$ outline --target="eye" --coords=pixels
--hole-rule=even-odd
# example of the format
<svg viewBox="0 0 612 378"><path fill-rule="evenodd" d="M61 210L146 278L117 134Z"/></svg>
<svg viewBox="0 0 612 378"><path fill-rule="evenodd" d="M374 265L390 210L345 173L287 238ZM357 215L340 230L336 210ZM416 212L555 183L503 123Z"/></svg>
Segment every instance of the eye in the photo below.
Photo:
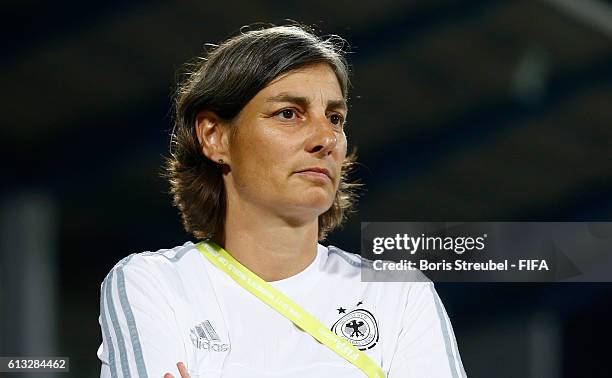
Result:
<svg viewBox="0 0 612 378"><path fill-rule="evenodd" d="M286 120L290 120L294 119L297 115L295 110L293 109L284 109L274 114L277 116L281 117L281 119Z"/></svg>
<svg viewBox="0 0 612 378"><path fill-rule="evenodd" d="M332 123L332 124L340 126L344 123L344 118L339 114L333 113L329 118Z"/></svg>

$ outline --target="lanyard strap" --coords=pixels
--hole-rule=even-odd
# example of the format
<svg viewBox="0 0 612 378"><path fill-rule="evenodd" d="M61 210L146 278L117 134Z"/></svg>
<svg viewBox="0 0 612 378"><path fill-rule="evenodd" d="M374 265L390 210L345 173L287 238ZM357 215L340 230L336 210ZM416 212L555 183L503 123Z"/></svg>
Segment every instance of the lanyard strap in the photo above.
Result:
<svg viewBox="0 0 612 378"><path fill-rule="evenodd" d="M346 340L333 333L315 317L233 258L230 254L221 247L210 240L206 240L195 245L198 250L216 266L227 274L242 287L290 320L297 326L308 333L317 340L360 369L370 378L384 378L384 372L368 356Z"/></svg>

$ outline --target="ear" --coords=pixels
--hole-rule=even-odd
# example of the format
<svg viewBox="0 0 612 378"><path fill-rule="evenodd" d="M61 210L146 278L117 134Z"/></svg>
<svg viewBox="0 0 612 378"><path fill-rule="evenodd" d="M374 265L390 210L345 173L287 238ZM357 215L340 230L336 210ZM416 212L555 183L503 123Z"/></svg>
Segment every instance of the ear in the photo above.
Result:
<svg viewBox="0 0 612 378"><path fill-rule="evenodd" d="M206 156L215 163L222 159L225 164L229 164L228 141L229 125L224 122L212 111L205 110L197 114L195 122L196 134L203 153Z"/></svg>

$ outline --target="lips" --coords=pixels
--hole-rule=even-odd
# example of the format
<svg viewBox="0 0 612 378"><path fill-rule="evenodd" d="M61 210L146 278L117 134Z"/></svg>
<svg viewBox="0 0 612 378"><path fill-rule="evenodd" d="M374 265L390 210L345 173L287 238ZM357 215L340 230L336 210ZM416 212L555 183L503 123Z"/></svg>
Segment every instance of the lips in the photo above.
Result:
<svg viewBox="0 0 612 378"><path fill-rule="evenodd" d="M308 168L297 172L300 173L306 173L310 172L315 173L322 174L326 175L331 181L332 178L330 173L327 169L319 167L311 167L313 168Z"/></svg>

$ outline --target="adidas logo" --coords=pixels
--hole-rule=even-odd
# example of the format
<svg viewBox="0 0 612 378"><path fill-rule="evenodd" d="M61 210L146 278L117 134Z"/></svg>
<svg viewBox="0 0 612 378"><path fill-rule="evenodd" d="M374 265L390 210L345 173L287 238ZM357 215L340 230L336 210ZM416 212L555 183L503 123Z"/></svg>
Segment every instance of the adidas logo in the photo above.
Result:
<svg viewBox="0 0 612 378"><path fill-rule="evenodd" d="M224 352L229 351L231 347L229 343L223 343L209 320L205 320L190 329L190 338L194 346L199 349L207 350L217 352Z"/></svg>

